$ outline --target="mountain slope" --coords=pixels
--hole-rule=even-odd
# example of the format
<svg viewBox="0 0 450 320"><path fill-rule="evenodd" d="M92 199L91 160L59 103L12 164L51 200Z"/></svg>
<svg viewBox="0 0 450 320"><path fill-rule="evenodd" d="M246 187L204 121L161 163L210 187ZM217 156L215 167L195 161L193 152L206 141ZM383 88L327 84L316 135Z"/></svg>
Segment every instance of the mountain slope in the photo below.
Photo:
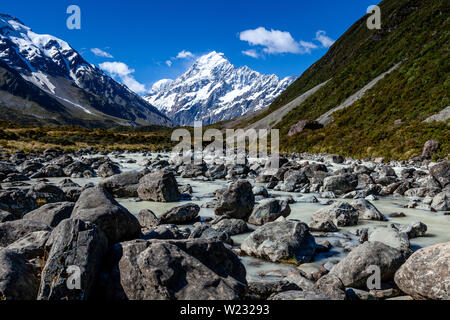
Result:
<svg viewBox="0 0 450 320"><path fill-rule="evenodd" d="M124 125L155 124L171 126L172 122L155 108L124 86L118 83L94 66L88 63L66 42L50 35L37 34L19 20L8 15L0 14L0 61L16 71L28 84L16 82L15 92L22 91L22 95L27 95L28 90L37 91L29 88L34 86L44 92L46 96L46 101L36 102L40 107L51 113L55 112L61 116L56 118L66 117L68 121L90 125L95 123L109 126L113 123ZM8 88L7 81L3 81L4 85L0 94L4 106L15 109L19 103L7 104L12 100L10 96L12 88ZM47 118L52 121L61 122L45 112L33 115L43 118ZM54 105L55 101L65 107L59 110L48 110L48 105ZM25 114L30 113L23 108ZM10 69L7 73L11 75Z"/></svg>
<svg viewBox="0 0 450 320"><path fill-rule="evenodd" d="M284 151L307 152L328 152L360 157L380 157L405 159L420 154L425 141L435 139L442 145L436 157L448 157L450 140L448 122L423 123L425 119L449 107L450 77L449 47L450 41L449 2L444 0L429 1L423 0L385 0L379 4L382 14L382 30L369 30L366 25L368 15L360 19L331 47L328 53L311 67L267 108L252 118L235 119L233 127L247 127L271 115L276 115L278 110L307 91L329 80L322 88L287 114L275 127L281 130L281 144ZM306 130L289 138L288 133L293 125L302 120L323 119L325 114L336 108L324 129ZM375 80L379 80L366 91L361 90ZM359 92L358 99L348 99ZM388 71L392 71L380 79L376 79Z"/></svg>
<svg viewBox="0 0 450 320"><path fill-rule="evenodd" d="M296 77L288 77L281 80L276 75L262 75L246 67L236 68L220 53L212 52L199 58L187 72L175 80L165 79L155 83L151 92L145 99L176 122L182 125L191 125L196 121L202 120L205 125L207 125L257 111L267 106L294 81Z"/></svg>

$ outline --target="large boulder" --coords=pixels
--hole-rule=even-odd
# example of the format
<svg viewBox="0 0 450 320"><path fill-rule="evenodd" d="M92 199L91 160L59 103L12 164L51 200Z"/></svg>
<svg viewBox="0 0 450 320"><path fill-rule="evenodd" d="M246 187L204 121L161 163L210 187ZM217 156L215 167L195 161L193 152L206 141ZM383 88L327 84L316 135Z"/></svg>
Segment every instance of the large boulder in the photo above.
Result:
<svg viewBox="0 0 450 320"><path fill-rule="evenodd" d="M35 200L27 197L25 190L16 189L14 190L0 190L0 209L12 213L19 218L20 218L25 214L37 208L38 206Z"/></svg>
<svg viewBox="0 0 450 320"><path fill-rule="evenodd" d="M296 262L301 263L311 262L314 256L316 248L316 243L314 237L309 233L309 229L307 225L301 222L291 221L281 221L268 223L259 228L248 236L241 246L241 250L245 253L252 256L275 262L285 261L293 258Z"/></svg>
<svg viewBox="0 0 450 320"><path fill-rule="evenodd" d="M46 253L48 250L47 242L50 236L51 232L49 231L37 231L29 234L6 247L8 249L24 255L28 260L32 260L36 258L44 258Z"/></svg>
<svg viewBox="0 0 450 320"><path fill-rule="evenodd" d="M442 188L445 188L449 183L450 185L450 163L449 161L445 161L438 164L430 168L430 174L437 180L438 180Z"/></svg>
<svg viewBox="0 0 450 320"><path fill-rule="evenodd" d="M215 214L219 216L225 215L231 218L242 219L247 219L252 212L255 202L255 198L252 189L252 185L248 181L244 180L240 180L230 185L225 191L224 191L217 194L218 201L217 205L215 209Z"/></svg>
<svg viewBox="0 0 450 320"><path fill-rule="evenodd" d="M100 166L97 171L97 174L99 177L106 178L116 175L121 173L119 166L116 164L108 161L100 165Z"/></svg>
<svg viewBox="0 0 450 320"><path fill-rule="evenodd" d="M48 184L42 182L33 186L28 192L26 196L27 198L32 199L37 202L38 205L42 205L52 203L61 202L65 200L65 195L62 189L54 185Z"/></svg>
<svg viewBox="0 0 450 320"><path fill-rule="evenodd" d="M174 175L171 171L166 170L162 169L164 170L159 170L152 173L148 174L141 178L139 183L138 194L141 199L146 201L165 202L175 202L179 201L181 196L178 187L176 179Z"/></svg>
<svg viewBox="0 0 450 320"><path fill-rule="evenodd" d="M288 201L275 199L266 200L262 201L259 205L255 207L251 215L247 221L251 224L260 226L266 223L272 222L276 220L281 216L286 218L290 215L291 211Z"/></svg>
<svg viewBox="0 0 450 320"><path fill-rule="evenodd" d="M78 219L96 224L106 235L111 245L118 242L134 239L140 237L140 224L136 217L130 213L127 209L122 206L108 193L102 187L95 187L87 189L82 193L73 210L71 218Z"/></svg>
<svg viewBox="0 0 450 320"><path fill-rule="evenodd" d="M330 274L337 276L342 282L345 287L362 288L367 287L367 280L374 274L370 267L377 266L380 270L381 281L389 281L393 280L395 273L405 261L405 255L399 250L380 242L370 242L368 241L355 248L349 253L347 257L342 260L335 266L331 269Z"/></svg>
<svg viewBox="0 0 450 320"><path fill-rule="evenodd" d="M115 175L102 181L99 185L109 192L111 194L116 197L121 198L134 197L138 197L138 193L139 183L144 174L138 171L130 171Z"/></svg>
<svg viewBox="0 0 450 320"><path fill-rule="evenodd" d="M314 290L321 293L326 295L336 300L345 300L346 298L345 287L341 280L337 276L333 274L327 274L319 279L314 286Z"/></svg>
<svg viewBox="0 0 450 320"><path fill-rule="evenodd" d="M238 219L231 219L225 218L217 222L213 222L211 228L219 232L226 233L227 233L231 236L245 233L249 231L248 225L247 224L244 220Z"/></svg>
<svg viewBox="0 0 450 320"><path fill-rule="evenodd" d="M450 242L448 242L421 249L413 254L401 267L395 275L395 282L402 291L416 299L450 300Z"/></svg>
<svg viewBox="0 0 450 320"><path fill-rule="evenodd" d="M341 175L337 175L324 178L323 187L324 191L332 192L337 195L342 195L354 190L358 185L358 178L353 175L349 174L345 174Z"/></svg>
<svg viewBox="0 0 450 320"><path fill-rule="evenodd" d="M237 256L220 242L211 240L171 240L131 241L115 245L110 255L110 264L104 274L103 286L105 298L115 300L234 300L242 298L245 294L247 289L246 272L244 267Z"/></svg>
<svg viewBox="0 0 450 320"><path fill-rule="evenodd" d="M90 298L94 284L100 271L100 268L108 247L108 241L104 233L95 225L76 219L66 219L53 230L51 237L52 247L41 276L41 281L38 298L40 300L53 300L57 301L66 300L86 300ZM68 286L71 275L78 276L73 272L81 271L79 282L79 288L71 289ZM71 266L79 269L71 270Z"/></svg>
<svg viewBox="0 0 450 320"><path fill-rule="evenodd" d="M368 220L383 221L387 221L387 218L370 202L364 199L358 199L349 204L353 207L358 211L359 219L360 220Z"/></svg>
<svg viewBox="0 0 450 320"><path fill-rule="evenodd" d="M288 170L284 175L284 186L286 191L288 192L292 192L296 190L297 188L303 184L305 184L309 183L309 180L305 173L301 170Z"/></svg>
<svg viewBox="0 0 450 320"><path fill-rule="evenodd" d="M13 300L19 301L28 300L35 300L37 296L39 287L39 280L36 274L36 270L33 267L22 254L6 249L0 249L0 301L4 300L8 301Z"/></svg>
<svg viewBox="0 0 450 320"><path fill-rule="evenodd" d="M71 202L60 202L58 203L53 203L45 205L25 215L23 219L38 221L42 222L54 228L62 221L66 219L70 218L75 204Z"/></svg>
<svg viewBox="0 0 450 320"><path fill-rule="evenodd" d="M18 219L19 218L15 215L7 211L1 210L0 208L0 223L13 221Z"/></svg>
<svg viewBox="0 0 450 320"><path fill-rule="evenodd" d="M160 223L165 224L187 224L194 221L197 217L200 211L200 207L196 204L188 203L190 204L185 204L174 208L165 213L161 216L159 218Z"/></svg>
<svg viewBox="0 0 450 320"><path fill-rule="evenodd" d="M51 231L51 228L46 224L38 221L26 220L14 220L16 221L6 222L0 224L0 247L5 247L29 234L33 232L40 231Z"/></svg>
<svg viewBox="0 0 450 320"><path fill-rule="evenodd" d="M349 204L345 202L339 201L334 203L330 206L322 209L318 211L312 215L312 221L317 225L323 224L325 222L332 222L335 226L339 227L352 226L357 225L359 217L359 213L354 207Z"/></svg>
<svg viewBox="0 0 450 320"><path fill-rule="evenodd" d="M138 214L137 218L142 228L152 228L157 226L160 225L160 221L157 217L155 213L150 210L146 209L142 209Z"/></svg>
<svg viewBox="0 0 450 320"><path fill-rule="evenodd" d="M368 241L373 242L380 242L403 252L408 254L410 250L410 243L407 233L401 232L395 228L391 227L379 227L370 231L368 235Z"/></svg>
<svg viewBox="0 0 450 320"><path fill-rule="evenodd" d="M439 211L449 211L450 209L450 191L443 191L435 196L432 201L431 206L434 210Z"/></svg>

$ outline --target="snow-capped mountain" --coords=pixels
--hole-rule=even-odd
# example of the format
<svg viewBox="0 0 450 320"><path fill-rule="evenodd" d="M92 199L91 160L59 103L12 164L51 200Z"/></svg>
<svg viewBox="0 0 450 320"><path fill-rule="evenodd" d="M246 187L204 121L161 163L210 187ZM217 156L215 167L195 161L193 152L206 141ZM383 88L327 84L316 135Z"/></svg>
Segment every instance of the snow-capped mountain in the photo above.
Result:
<svg viewBox="0 0 450 320"><path fill-rule="evenodd" d="M77 124L87 122L92 126L101 123L129 125L154 124L170 126L174 124L165 116L138 95L114 80L98 68L84 60L82 56L66 42L51 35L37 34L19 20L6 14L0 14L0 62L4 62L0 66L0 74L7 75L9 82L3 79L0 91L0 105L40 118L47 118L54 121L59 116L64 116L69 123L71 118ZM36 86L40 91L32 101L27 93L30 89L29 84ZM49 110L45 107L51 99L52 104L58 105L59 111ZM45 96L45 101L36 102L37 96ZM17 87L8 86L12 78ZM18 75L29 83L25 85L19 79ZM19 88L16 83L22 83Z"/></svg>
<svg viewBox="0 0 450 320"><path fill-rule="evenodd" d="M212 52L201 57L181 76L175 80L166 79L156 82L148 95L143 98L156 107L174 121L181 125L192 125L196 121L202 121L206 125L234 118L244 114L255 112L267 106L293 82L297 77L288 77L281 80L275 75L264 75L252 70L246 66L238 68L234 67L221 53Z"/></svg>

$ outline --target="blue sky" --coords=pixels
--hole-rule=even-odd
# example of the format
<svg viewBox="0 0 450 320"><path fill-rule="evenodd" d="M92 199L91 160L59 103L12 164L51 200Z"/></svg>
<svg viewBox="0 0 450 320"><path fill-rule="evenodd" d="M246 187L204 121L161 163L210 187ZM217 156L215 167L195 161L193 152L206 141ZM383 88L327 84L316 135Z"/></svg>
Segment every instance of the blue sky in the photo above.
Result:
<svg viewBox="0 0 450 320"><path fill-rule="evenodd" d="M222 52L236 66L246 65L255 70L267 74L276 74L281 77L299 75L328 51L328 39L336 40L357 20L363 16L370 5L377 4L378 0L348 0L344 1L326 0L225 0L173 0L169 1L135 0L94 0L49 0L27 1L1 1L0 11L17 17L36 32L54 35L66 41L82 54L86 60L97 65L107 62L123 62L128 68L126 72L143 88L150 89L153 82L163 78L175 78L184 72L196 56L213 51ZM69 30L66 26L66 10L69 5L78 5L81 9L81 30ZM91 52L94 47L110 54L113 58L100 57ZM317 39L317 35L322 35L322 42ZM171 61L170 68L166 61Z"/></svg>

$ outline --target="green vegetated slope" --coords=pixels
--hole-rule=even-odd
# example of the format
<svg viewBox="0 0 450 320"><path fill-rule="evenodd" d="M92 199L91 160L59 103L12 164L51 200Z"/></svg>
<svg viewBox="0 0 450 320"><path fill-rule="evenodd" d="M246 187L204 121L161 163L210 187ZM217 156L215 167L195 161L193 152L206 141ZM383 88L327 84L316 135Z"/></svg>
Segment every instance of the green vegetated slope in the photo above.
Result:
<svg viewBox="0 0 450 320"><path fill-rule="evenodd" d="M405 159L420 154L424 143L431 138L440 142L441 147L436 157L443 158L448 157L450 140L448 123L422 123L425 119L449 106L450 79L449 75L450 63L449 55L450 35L449 0L386 0L379 4L382 14L382 30L369 30L366 23L368 16L364 17L357 22L332 46L327 54L310 68L291 86L263 113L239 126L254 122L276 110L305 92L328 79L333 79L304 103L287 115L277 126L281 131L281 146L284 151L316 153L320 152L339 153L347 156L362 157L382 156L391 159ZM333 114L334 122L323 129L313 131L307 130L292 137L287 136L290 127L300 120L317 118L324 113L336 107L379 75L400 62L401 66L382 80L361 99L349 108Z"/></svg>

